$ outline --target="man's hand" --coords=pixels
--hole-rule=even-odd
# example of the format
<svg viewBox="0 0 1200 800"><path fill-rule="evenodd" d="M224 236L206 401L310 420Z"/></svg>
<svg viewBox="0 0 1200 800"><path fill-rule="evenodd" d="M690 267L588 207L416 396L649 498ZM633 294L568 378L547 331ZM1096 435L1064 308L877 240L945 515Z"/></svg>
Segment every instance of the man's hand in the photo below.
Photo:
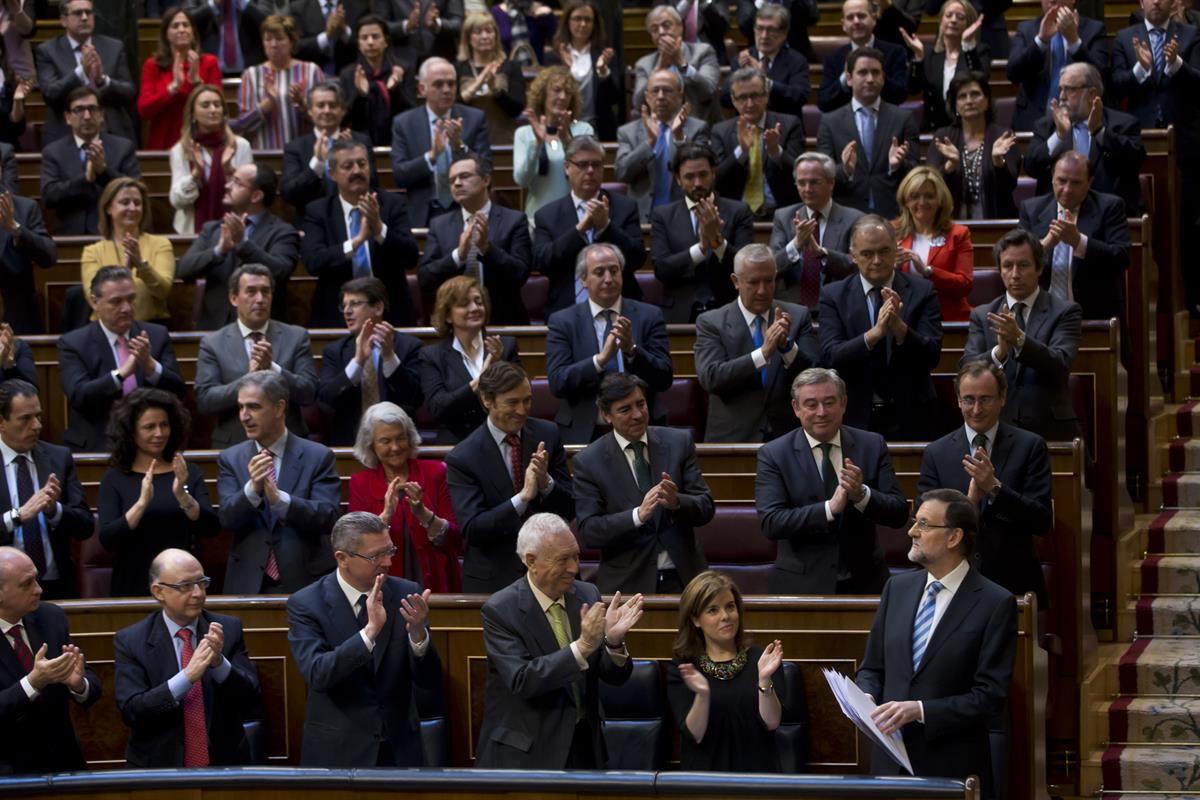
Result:
<svg viewBox="0 0 1200 800"><path fill-rule="evenodd" d="M713 250L720 246L721 239L722 221L713 198L709 196L701 199L695 206L695 210L698 220L698 229L699 239L702 247Z"/></svg>
<svg viewBox="0 0 1200 800"><path fill-rule="evenodd" d="M86 166L85 177L88 182L94 182L96 178L103 174L107 168L106 156L102 140L98 136L87 145Z"/></svg>
<svg viewBox="0 0 1200 800"><path fill-rule="evenodd" d="M1168 67L1173 64L1178 56L1179 47L1178 36L1176 35L1164 45L1163 52L1164 67Z"/></svg>
<svg viewBox="0 0 1200 800"><path fill-rule="evenodd" d="M1153 73L1153 60L1152 49L1146 41L1135 36L1132 39L1132 44L1137 61L1147 73ZM1165 47L1164 49L1164 63L1165 61Z"/></svg>
<svg viewBox="0 0 1200 800"><path fill-rule="evenodd" d="M611 330L605 339L603 346L597 356L597 360L602 371L615 357L620 347L620 345L614 324L614 330Z"/></svg>
<svg viewBox="0 0 1200 800"><path fill-rule="evenodd" d="M739 145L743 153L748 155L755 146L759 133L759 128L755 123L748 120L743 116L738 116L736 124L736 132Z"/></svg>
<svg viewBox="0 0 1200 800"><path fill-rule="evenodd" d="M212 656L212 646L207 638L201 638L199 642L195 644L191 658L183 670L191 684L201 680L206 670L210 668Z"/></svg>
<svg viewBox="0 0 1200 800"><path fill-rule="evenodd" d="M638 515L639 519L642 523L646 523L655 513L659 505L659 497L661 490L661 484L657 484L649 489L644 496L642 501L638 508Z"/></svg>
<svg viewBox="0 0 1200 800"><path fill-rule="evenodd" d="M994 465L983 448L977 448L974 453L965 455L962 463L965 471L970 478L968 496L971 501L977 504L997 488L998 483L996 478Z"/></svg>
<svg viewBox="0 0 1200 800"><path fill-rule="evenodd" d="M19 226L15 218L14 205L11 193L6 191L0 194L0 227L2 227L12 235L18 230Z"/></svg>
<svg viewBox="0 0 1200 800"><path fill-rule="evenodd" d="M902 164L907 154L910 145L907 141L900 143L896 137L892 137L889 149L889 168L893 170L898 169Z"/></svg>
<svg viewBox="0 0 1200 800"><path fill-rule="evenodd" d="M150 340L147 332L143 330L138 336L128 339L129 349L137 367L147 376L151 375L155 370L156 362L153 357Z"/></svg>
<svg viewBox="0 0 1200 800"><path fill-rule="evenodd" d="M353 83L358 96L365 97L369 95L370 86L365 69L361 63L356 65Z"/></svg>
<svg viewBox="0 0 1200 800"><path fill-rule="evenodd" d="M355 350L354 361L361 367L366 364L367 359L371 358L373 343L373 336L375 321L368 318L363 324L355 341Z"/></svg>
<svg viewBox="0 0 1200 800"><path fill-rule="evenodd" d="M623 351L626 356L630 356L634 351L636 344L633 336L631 320L624 316L618 316L613 324L612 333L616 337L617 346Z"/></svg>
<svg viewBox="0 0 1200 800"><path fill-rule="evenodd" d="M366 606L368 621L363 630L370 641L374 643L387 620L387 612L383 602L383 593L382 589L386 576L381 574L376 576L373 586L366 600Z"/></svg>
<svg viewBox="0 0 1200 800"><path fill-rule="evenodd" d="M1080 241L1080 234L1073 214L1068 211L1068 218L1060 220L1059 219L1051 220L1049 228L1049 232L1059 240L1074 248L1078 246Z"/></svg>
<svg viewBox="0 0 1200 800"><path fill-rule="evenodd" d="M381 364L388 362L395 354L395 328L385 320L380 320L374 323L374 329L371 335L373 346L379 347Z"/></svg>
<svg viewBox="0 0 1200 800"><path fill-rule="evenodd" d="M11 369L15 362L15 334L9 323L0 323L0 368Z"/></svg>
<svg viewBox="0 0 1200 800"><path fill-rule="evenodd" d="M795 235L793 241L797 250L802 251L810 246L815 246L818 233L818 221L814 218L805 219L803 210L799 209L795 213L793 220Z"/></svg>
<svg viewBox="0 0 1200 800"><path fill-rule="evenodd" d="M70 644L62 648L64 654L69 653L73 656L73 668L71 672L63 682L74 694L83 694L88 688L86 677L86 658L80 649L76 645Z"/></svg>
<svg viewBox="0 0 1200 800"><path fill-rule="evenodd" d="M531 456L530 462L526 469L520 497L527 503L532 501L548 484L548 454L545 448L544 442L539 442L538 448Z"/></svg>
<svg viewBox="0 0 1200 800"><path fill-rule="evenodd" d="M839 473L839 487L845 489L848 501L852 504L860 503L864 498L866 493L863 472L850 458L843 458L843 467Z"/></svg>
<svg viewBox="0 0 1200 800"><path fill-rule="evenodd" d="M1020 337L1021 331L1013 314L1005 302L998 313L992 312L987 313L987 321L990 328L1000 341L1009 346L1015 347Z"/></svg>
<svg viewBox="0 0 1200 800"><path fill-rule="evenodd" d="M213 668L219 667L224 661L223 649L225 641L223 627L220 622L211 622L208 630L203 639L208 642L211 651L210 662L210 667Z"/></svg>
<svg viewBox="0 0 1200 800"><path fill-rule="evenodd" d="M919 720L920 716L920 707L917 701L892 701L881 705L871 712L871 719L885 736L899 731L904 725Z"/></svg>
<svg viewBox="0 0 1200 800"><path fill-rule="evenodd" d="M438 119L435 124L431 143L431 147L428 153L429 160L435 163L445 149L448 138L446 127L444 120Z"/></svg>
<svg viewBox="0 0 1200 800"><path fill-rule="evenodd" d="M227 227L229 232L229 237L231 245L235 247L244 241L246 232L246 215L241 215L230 212L224 215L222 223L223 229Z"/></svg>
<svg viewBox="0 0 1200 800"><path fill-rule="evenodd" d="M849 504L849 500L846 489L840 482L838 486L831 497L827 502L829 503L829 509L835 516L842 513Z"/></svg>
<svg viewBox="0 0 1200 800"><path fill-rule="evenodd" d="M641 114L641 118L648 142L652 144L658 143L657 142L660 131L659 129L660 121L655 118L648 105L643 103Z"/></svg>
<svg viewBox="0 0 1200 800"><path fill-rule="evenodd" d="M903 321L902 314L903 304L899 293L892 289L883 286L881 294L885 308L889 308L890 312L887 317L887 327L898 343L902 343L908 331L908 325Z"/></svg>
<svg viewBox="0 0 1200 800"><path fill-rule="evenodd" d="M1056 5L1047 10L1041 19L1037 36L1042 41L1049 44L1054 36L1058 31L1058 24L1059 12L1062 8Z"/></svg>
<svg viewBox="0 0 1200 800"><path fill-rule="evenodd" d="M65 651L56 658L52 659L46 659L47 646L44 642L34 655L34 663L31 671L28 675L29 682L36 691L40 691L50 685L57 683L63 683L70 679L76 668L74 652Z"/></svg>
<svg viewBox="0 0 1200 800"><path fill-rule="evenodd" d="M768 359L778 350L785 346L790 330L791 323L790 316L781 309L777 309L774 321L769 325L764 333L764 339L762 347L762 355Z"/></svg>
<svg viewBox="0 0 1200 800"><path fill-rule="evenodd" d="M273 361L273 347L270 341L264 338L260 341L253 343L249 358L249 368L251 372L271 369Z"/></svg>
<svg viewBox="0 0 1200 800"><path fill-rule="evenodd" d="M763 71L761 61L753 57L748 48L740 51L738 57L740 68L752 68L759 71Z"/></svg>
<svg viewBox="0 0 1200 800"><path fill-rule="evenodd" d="M585 220L590 220L590 227L596 232L604 230L610 223L610 211L609 202L606 196L602 195L597 195L597 197L587 201L586 206L587 212L585 216Z"/></svg>
<svg viewBox="0 0 1200 800"><path fill-rule="evenodd" d="M626 634L636 623L641 618L643 611L643 596L639 593L621 603L621 594L618 590L614 595L607 608L604 619L604 634L611 646L618 648L623 645Z"/></svg>
<svg viewBox="0 0 1200 800"><path fill-rule="evenodd" d="M368 238L372 240L382 235L382 223L380 215L380 207L376 193L368 192L362 196L357 206L362 215L363 221L362 230L367 231Z"/></svg>
<svg viewBox="0 0 1200 800"><path fill-rule="evenodd" d="M264 449L251 458L248 464L249 479L255 492L260 495L264 494L265 485L273 468L273 456Z"/></svg>
<svg viewBox="0 0 1200 800"><path fill-rule="evenodd" d="M317 132L314 144L313 157L318 163L317 174L323 177L328 153L328 149L331 142L331 137L327 134L323 132Z"/></svg>
<svg viewBox="0 0 1200 800"><path fill-rule="evenodd" d="M426 10L424 20L426 28L437 33L440 27L440 21L438 8L435 3L431 3Z"/></svg>
<svg viewBox="0 0 1200 800"><path fill-rule="evenodd" d="M326 20L325 31L328 39L335 40L340 39L345 27L345 8L340 2Z"/></svg>
<svg viewBox="0 0 1200 800"><path fill-rule="evenodd" d="M781 123L777 122L774 127L769 127L764 129L762 134L764 147L767 155L773 158L777 158L781 152L781 147L780 142L782 134Z"/></svg>
<svg viewBox="0 0 1200 800"><path fill-rule="evenodd" d="M852 178L856 168L857 160L857 142L852 139L843 149L841 155L841 161L847 176Z"/></svg>
<svg viewBox="0 0 1200 800"><path fill-rule="evenodd" d="M429 613L428 600L431 594L431 589L426 589L420 594L412 593L402 598L399 611L402 618L405 622L407 632L414 643L421 644L427 637L426 623Z"/></svg>
<svg viewBox="0 0 1200 800"><path fill-rule="evenodd" d="M1075 10L1063 7L1059 9L1058 26L1058 31L1062 33L1065 40L1068 45L1074 45L1079 39L1079 15Z"/></svg>
<svg viewBox="0 0 1200 800"><path fill-rule="evenodd" d="M457 150L462 147L462 120L458 118L450 118L441 122L445 130L446 138L452 149Z"/></svg>
<svg viewBox="0 0 1200 800"><path fill-rule="evenodd" d="M1087 120L1087 125L1089 132L1093 137L1098 135L1103 126L1103 104L1101 98L1098 96L1093 99L1089 109Z"/></svg>
<svg viewBox="0 0 1200 800"><path fill-rule="evenodd" d="M675 142L683 141L685 137L685 124L690 114L690 107L689 103L685 101L681 105L679 109L671 123L671 132Z"/></svg>
<svg viewBox="0 0 1200 800"><path fill-rule="evenodd" d="M576 642L580 652L586 660L600 646L605 629L606 621L606 605L602 602L598 602L593 605L583 604L581 609L580 634Z"/></svg>
<svg viewBox="0 0 1200 800"><path fill-rule="evenodd" d="M677 510L679 506L678 487L674 482L669 473L663 472L660 477L660 482L656 485L659 491L657 500L658 504L669 511Z"/></svg>

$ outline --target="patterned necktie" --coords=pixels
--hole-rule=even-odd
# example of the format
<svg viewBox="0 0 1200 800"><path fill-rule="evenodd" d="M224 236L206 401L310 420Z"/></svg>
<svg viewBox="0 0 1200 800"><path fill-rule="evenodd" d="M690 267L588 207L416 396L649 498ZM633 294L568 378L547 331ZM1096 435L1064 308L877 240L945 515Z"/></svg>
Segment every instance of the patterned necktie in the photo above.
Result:
<svg viewBox="0 0 1200 800"><path fill-rule="evenodd" d="M930 637L935 609L935 597L944 587L940 582L934 581L929 585L924 599L915 619L912 639L913 663L914 673L919 667Z"/></svg>
<svg viewBox="0 0 1200 800"><path fill-rule="evenodd" d="M352 256L352 271L354 277L371 277L371 267L368 241L363 241L355 250ZM350 238L353 239L359 235L362 224L362 213L357 207L350 211Z"/></svg>
<svg viewBox="0 0 1200 800"><path fill-rule="evenodd" d="M118 360L117 368L119 369L128 361L130 354L127 336L123 334L116 337L116 345ZM137 389L137 385L136 370L122 381L122 394L127 395Z"/></svg>
<svg viewBox="0 0 1200 800"><path fill-rule="evenodd" d="M482 266L480 258L480 250L478 244L478 234L477 232L469 238L468 250L465 255L464 274L467 277L473 278L483 285ZM464 225L469 224L469 221L465 221Z"/></svg>
<svg viewBox="0 0 1200 800"><path fill-rule="evenodd" d="M653 196L652 207L656 207L670 202L671 197L670 148L671 133L666 123L660 123L658 136L655 143L655 183Z"/></svg>
<svg viewBox="0 0 1200 800"><path fill-rule="evenodd" d="M41 530L40 514L30 519L23 519L21 526L24 553L33 561L39 576L45 575L47 565L46 556ZM18 508L28 503L34 494L33 481L31 470L32 464L28 456L19 453L14 460L17 480Z"/></svg>
<svg viewBox="0 0 1200 800"><path fill-rule="evenodd" d="M860 158L861 166L868 169L873 159L876 122L874 110L864 106L858 109L859 131L862 143L864 160Z"/></svg>
<svg viewBox="0 0 1200 800"><path fill-rule="evenodd" d="M765 202L763 167L763 148L761 136L757 136L755 142L752 146L748 155L749 159L748 176L746 181L743 200L749 205L752 212L757 213L763 206Z"/></svg>
<svg viewBox="0 0 1200 800"><path fill-rule="evenodd" d="M560 648L564 648L570 646L571 638L565 608L560 604L556 602L550 605L547 612L552 630L555 636L556 641ZM577 714L577 721L583 717L582 697L578 681L572 681L570 687Z"/></svg>
<svg viewBox="0 0 1200 800"><path fill-rule="evenodd" d="M504 441L510 447L510 464L514 489L514 492L519 494L524 486L524 472L522 465L521 439L518 434L507 434Z"/></svg>
<svg viewBox="0 0 1200 800"><path fill-rule="evenodd" d="M373 346L370 354L363 366L361 378L361 407L363 412L380 401L379 363L380 352L378 347Z"/></svg>
<svg viewBox="0 0 1200 800"><path fill-rule="evenodd" d="M617 316L615 310L610 308L602 311L601 314L605 320L605 325L599 342L599 346L601 350L611 333ZM616 357L608 362L605 367L605 372L610 373L625 372L622 350L618 346Z"/></svg>
<svg viewBox="0 0 1200 800"><path fill-rule="evenodd" d="M1050 291L1052 295L1066 301L1071 301L1071 282L1072 248L1065 242L1060 241L1054 248L1052 258L1052 270ZM1068 218L1068 214L1065 210L1060 210L1058 217L1061 221Z"/></svg>
<svg viewBox="0 0 1200 800"><path fill-rule="evenodd" d="M762 347L764 342L764 338L763 327L764 321L762 316L755 316L752 326L752 340L755 348L758 349ZM767 370L765 366L760 369L760 382L765 388L767 381Z"/></svg>
<svg viewBox="0 0 1200 800"><path fill-rule="evenodd" d="M645 457L646 443L639 441L629 442L626 449L632 452L635 478L639 491L644 495L651 489L652 481L649 463Z"/></svg>
<svg viewBox="0 0 1200 800"><path fill-rule="evenodd" d="M28 674L32 669L34 661L34 657L30 649L23 639L22 632L23 628L21 624L16 624L9 629L8 634L13 640L13 649L15 654L25 673Z"/></svg>
<svg viewBox="0 0 1200 800"><path fill-rule="evenodd" d="M1013 311L1018 328L1023 332L1026 330L1026 304L1023 302L1018 302L1014 304Z"/></svg>
<svg viewBox="0 0 1200 800"><path fill-rule="evenodd" d="M436 195L439 205L444 209L450 208L453 203L453 197L450 189L449 176L449 171L451 164L451 156L449 141L436 158L434 171ZM431 141L436 129L431 126Z"/></svg>
<svg viewBox="0 0 1200 800"><path fill-rule="evenodd" d="M1059 83L1062 70L1067 64L1065 39L1061 33L1056 33L1051 40L1051 76L1047 105L1047 109L1051 100L1056 100L1059 95Z"/></svg>
<svg viewBox="0 0 1200 800"><path fill-rule="evenodd" d="M274 547L268 541L268 554L266 562L264 566L264 574L273 581L279 581L281 576L277 558ZM270 478L277 484L278 478L274 463L274 454L268 449L264 448L262 451L267 453L271 458ZM271 521L271 527L273 527L274 515L268 507L267 511L268 517Z"/></svg>
<svg viewBox="0 0 1200 800"><path fill-rule="evenodd" d="M1154 74L1160 76L1164 74L1165 70L1164 52L1165 36L1165 31L1158 28L1153 28L1149 31L1152 54L1152 63Z"/></svg>
<svg viewBox="0 0 1200 800"><path fill-rule="evenodd" d="M822 452L821 469L824 490L826 499L831 499L838 486L838 476L831 457L833 442L825 442L818 445Z"/></svg>
<svg viewBox="0 0 1200 800"><path fill-rule="evenodd" d="M800 297L800 303L812 309L816 307L819 302L821 282L821 259L815 249L806 247L801 253L801 271L799 283ZM820 233L821 211L813 211L810 217L816 221L816 226L813 232L813 243L820 243Z"/></svg>
<svg viewBox="0 0 1200 800"><path fill-rule="evenodd" d="M209 766L208 738L203 695L202 680L196 680L182 698L184 725L184 767ZM193 656L192 631L187 628L180 628L176 635L182 640L181 665L186 669Z"/></svg>
<svg viewBox="0 0 1200 800"><path fill-rule="evenodd" d="M577 304L586 300L588 296L587 289L583 282L579 277L575 277L574 281L575 295L575 301ZM587 208L585 202L581 202L576 206L577 214L577 220L582 221L587 214ZM590 227L585 233L586 240L590 245L593 241L594 235L594 230Z"/></svg>
<svg viewBox="0 0 1200 800"><path fill-rule="evenodd" d="M1072 129L1072 137L1073 149L1085 156L1090 153L1092 138L1090 131L1086 122L1078 122L1073 124Z"/></svg>
<svg viewBox="0 0 1200 800"><path fill-rule="evenodd" d="M981 449L986 453L987 452L988 438L986 434L978 433L973 437L972 444L972 453L974 453Z"/></svg>
<svg viewBox="0 0 1200 800"><path fill-rule="evenodd" d="M233 0L223 0L221 12L222 16L223 49L224 61L224 71L231 72L240 70L241 66L238 62L237 54L238 40L238 22L235 12L235 5Z"/></svg>

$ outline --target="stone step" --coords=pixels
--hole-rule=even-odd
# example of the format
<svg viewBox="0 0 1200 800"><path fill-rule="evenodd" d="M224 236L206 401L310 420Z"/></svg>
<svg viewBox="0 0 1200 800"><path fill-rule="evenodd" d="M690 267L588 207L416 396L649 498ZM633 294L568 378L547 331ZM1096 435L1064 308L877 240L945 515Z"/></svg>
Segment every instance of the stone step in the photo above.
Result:
<svg viewBox="0 0 1200 800"><path fill-rule="evenodd" d="M1114 744L1129 743L1149 743L1200 744L1200 698L1142 697L1126 696L1107 704L1103 711L1107 713L1109 729L1108 740Z"/></svg>
<svg viewBox="0 0 1200 800"><path fill-rule="evenodd" d="M1200 636L1200 597L1183 596L1179 597L1143 597L1128 605L1130 612L1134 615L1137 634L1142 637L1149 636Z"/></svg>
<svg viewBox="0 0 1200 800"><path fill-rule="evenodd" d="M1174 472L1164 475L1162 480L1163 504L1169 508L1200 508L1200 473Z"/></svg>
<svg viewBox="0 0 1200 800"><path fill-rule="evenodd" d="M1191 436L1200 433L1200 399L1193 398L1186 401L1175 411L1178 434L1182 437Z"/></svg>
<svg viewBox="0 0 1200 800"><path fill-rule="evenodd" d="M1165 511L1156 516L1147 526L1146 549L1148 553L1200 553L1200 510L1181 509Z"/></svg>
<svg viewBox="0 0 1200 800"><path fill-rule="evenodd" d="M1195 797L1200 791L1200 747L1192 746L1173 747L1113 746L1092 758L1100 761L1103 777L1104 797L1109 798L1116 796L1135 798L1141 793L1151 794L1160 800L1165 797Z"/></svg>
<svg viewBox="0 0 1200 800"><path fill-rule="evenodd" d="M1193 472L1200 471L1200 438L1180 437L1163 446L1167 451L1167 459L1168 469L1177 472Z"/></svg>
<svg viewBox="0 0 1200 800"><path fill-rule="evenodd" d="M1119 657L1117 665L1117 691L1124 695L1157 695L1173 697L1186 696L1200 696L1200 644L1194 639L1172 638L1139 638Z"/></svg>
<svg viewBox="0 0 1200 800"><path fill-rule="evenodd" d="M1193 594L1200 593L1200 555L1186 555L1174 556L1150 555L1135 564L1135 585L1140 595L1163 594Z"/></svg>

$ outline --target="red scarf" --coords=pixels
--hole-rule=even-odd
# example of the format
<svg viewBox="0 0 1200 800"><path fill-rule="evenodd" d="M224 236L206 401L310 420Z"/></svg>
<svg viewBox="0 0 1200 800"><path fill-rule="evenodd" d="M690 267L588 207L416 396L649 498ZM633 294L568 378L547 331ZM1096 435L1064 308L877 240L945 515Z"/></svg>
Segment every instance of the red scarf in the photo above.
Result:
<svg viewBox="0 0 1200 800"><path fill-rule="evenodd" d="M226 132L224 128L213 132L194 135L194 141L210 151L212 159L211 170L206 180L202 182L194 208L195 224L195 232L199 233L204 223L210 220L220 219L224 216L223 197L226 180L223 163L223 153L226 142Z"/></svg>

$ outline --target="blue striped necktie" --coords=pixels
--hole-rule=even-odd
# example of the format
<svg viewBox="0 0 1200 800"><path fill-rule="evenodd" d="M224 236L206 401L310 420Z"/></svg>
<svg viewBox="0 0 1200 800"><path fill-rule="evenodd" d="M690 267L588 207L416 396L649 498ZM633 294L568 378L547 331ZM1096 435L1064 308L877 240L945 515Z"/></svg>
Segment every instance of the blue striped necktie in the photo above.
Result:
<svg viewBox="0 0 1200 800"><path fill-rule="evenodd" d="M930 637L935 609L935 597L944 587L940 582L934 581L928 586L924 600L916 616L913 632L912 646L913 654L913 672L919 668Z"/></svg>

